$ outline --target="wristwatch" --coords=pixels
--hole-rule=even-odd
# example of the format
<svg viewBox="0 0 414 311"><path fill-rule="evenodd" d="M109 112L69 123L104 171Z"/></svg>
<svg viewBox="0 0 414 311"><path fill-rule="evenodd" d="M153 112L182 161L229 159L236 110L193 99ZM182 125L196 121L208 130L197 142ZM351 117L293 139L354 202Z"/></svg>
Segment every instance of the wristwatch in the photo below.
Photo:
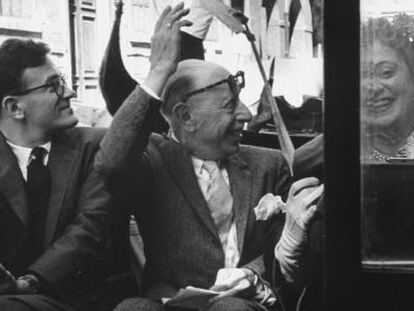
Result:
<svg viewBox="0 0 414 311"><path fill-rule="evenodd" d="M40 283L37 277L31 274L25 274L27 275L20 276L17 280L18 287L18 291L22 292L24 294L35 294L39 292L40 284Z"/></svg>

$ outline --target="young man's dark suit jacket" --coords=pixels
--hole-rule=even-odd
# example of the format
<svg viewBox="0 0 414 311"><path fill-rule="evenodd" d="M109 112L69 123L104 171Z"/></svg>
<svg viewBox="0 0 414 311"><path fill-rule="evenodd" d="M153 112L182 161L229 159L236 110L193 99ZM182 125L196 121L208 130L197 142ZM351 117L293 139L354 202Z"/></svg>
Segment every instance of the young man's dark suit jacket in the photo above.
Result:
<svg viewBox="0 0 414 311"><path fill-rule="evenodd" d="M154 298L169 297L175 294L178 289L190 285L205 288L212 286L219 269L224 267L224 253L210 211L199 187L188 150L178 143L168 137L150 133L160 103L153 99L144 91L138 87L132 93L116 114L112 124L101 144L101 148L96 158L96 166L107 178L109 189L122 196L137 218L144 241L147 262L144 271L144 288L147 296ZM266 192L285 194L290 176L287 164L280 152L262 148L242 146L239 152L229 157L224 163L229 176L234 208L240 254L239 267L245 266L251 268L263 277L268 272L262 255L268 251L270 261L274 258L273 249L283 225L282 219L276 217L269 221L256 221L253 209Z"/></svg>
<svg viewBox="0 0 414 311"><path fill-rule="evenodd" d="M0 262L17 277L29 270L41 276L55 293L59 302L69 301L72 305L82 304L82 300L98 289L98 280L105 276L102 269L105 265L111 243L109 235L115 220L114 210L109 193L105 191L102 180L93 169L94 157L104 132L100 130L84 128L76 128L61 132L52 139L48 166L51 173L52 185L50 198L47 208L47 216L45 225L44 252L38 259L28 265L23 263L24 259L20 254L27 238L27 228L29 220L29 204L25 189L25 182L18 165L16 157L0 132ZM40 310L49 310L50 297L43 295L18 295L17 298Z"/></svg>

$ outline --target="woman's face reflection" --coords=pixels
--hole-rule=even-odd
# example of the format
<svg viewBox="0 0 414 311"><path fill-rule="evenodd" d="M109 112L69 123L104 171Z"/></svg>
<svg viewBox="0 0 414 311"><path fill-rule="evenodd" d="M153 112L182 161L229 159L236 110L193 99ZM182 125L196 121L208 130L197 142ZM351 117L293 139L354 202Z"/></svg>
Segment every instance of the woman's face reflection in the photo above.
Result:
<svg viewBox="0 0 414 311"><path fill-rule="evenodd" d="M368 52L363 60L362 93L362 111L365 125L377 127L399 132L403 135L407 135L413 130L414 118L414 79L403 57L398 54L397 50L381 43L379 40L374 40L371 51L363 51Z"/></svg>

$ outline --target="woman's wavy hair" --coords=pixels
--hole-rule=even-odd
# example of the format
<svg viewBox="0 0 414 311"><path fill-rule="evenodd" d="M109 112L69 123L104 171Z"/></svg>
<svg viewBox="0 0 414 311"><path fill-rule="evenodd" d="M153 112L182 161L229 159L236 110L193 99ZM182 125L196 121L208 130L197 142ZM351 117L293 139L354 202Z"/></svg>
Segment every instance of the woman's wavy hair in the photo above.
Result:
<svg viewBox="0 0 414 311"><path fill-rule="evenodd" d="M362 51L367 50L373 44L374 40L379 40L381 43L390 47L397 51L399 55L401 55L405 61L412 75L414 76L414 18L404 13L401 13L394 16L390 19L384 17L378 18L372 18L362 25L362 29L361 33L362 39L361 43Z"/></svg>

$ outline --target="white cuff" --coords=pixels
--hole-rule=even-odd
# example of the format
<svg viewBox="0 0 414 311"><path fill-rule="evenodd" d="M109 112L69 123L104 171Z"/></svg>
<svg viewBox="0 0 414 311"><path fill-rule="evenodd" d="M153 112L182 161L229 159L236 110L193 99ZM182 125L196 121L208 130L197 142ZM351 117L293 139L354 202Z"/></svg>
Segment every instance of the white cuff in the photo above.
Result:
<svg viewBox="0 0 414 311"><path fill-rule="evenodd" d="M150 88L143 83L139 85L141 86L140 87L147 93L152 97L157 100L162 101L162 99Z"/></svg>

